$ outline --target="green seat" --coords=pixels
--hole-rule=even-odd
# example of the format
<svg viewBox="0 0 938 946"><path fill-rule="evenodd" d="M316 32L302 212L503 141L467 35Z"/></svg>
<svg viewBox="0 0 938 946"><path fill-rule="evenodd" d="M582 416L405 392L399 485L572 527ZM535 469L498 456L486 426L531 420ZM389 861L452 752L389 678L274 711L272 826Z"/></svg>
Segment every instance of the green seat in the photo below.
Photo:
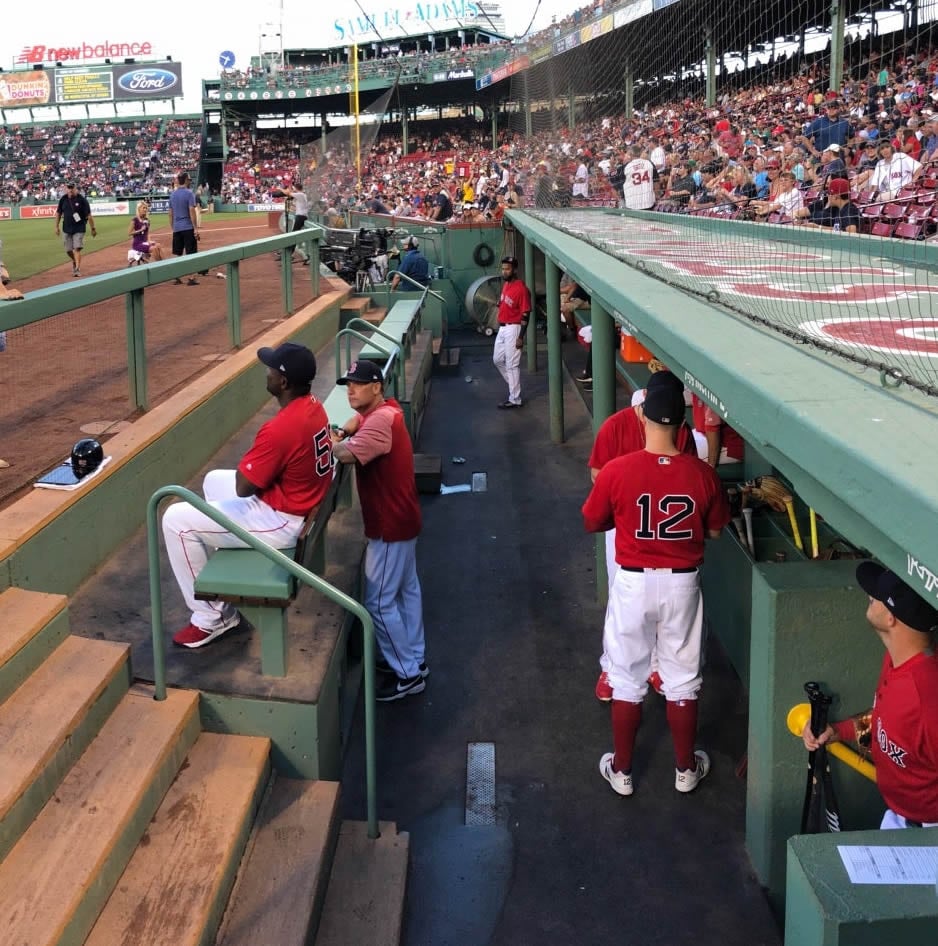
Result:
<svg viewBox="0 0 938 946"><path fill-rule="evenodd" d="M195 584L196 595L209 593L213 596L229 600L238 599L258 602L287 604L295 593L295 579L286 570L272 562L261 553L252 549L235 548L231 549L220 549L214 552L196 579ZM290 559L294 558L296 551L295 546L279 550Z"/></svg>

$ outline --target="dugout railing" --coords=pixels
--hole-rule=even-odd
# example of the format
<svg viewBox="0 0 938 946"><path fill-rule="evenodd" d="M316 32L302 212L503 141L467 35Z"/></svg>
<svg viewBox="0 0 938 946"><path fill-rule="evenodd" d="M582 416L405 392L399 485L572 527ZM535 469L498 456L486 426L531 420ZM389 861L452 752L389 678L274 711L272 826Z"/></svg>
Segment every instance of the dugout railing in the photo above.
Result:
<svg viewBox="0 0 938 946"><path fill-rule="evenodd" d="M164 260L29 292L23 300L0 306L0 333L12 331L83 307L101 303L121 295L125 296L127 357L131 410L148 409L146 336L145 327L145 292L148 288L190 276L197 265L200 271L219 270L226 281L226 314L228 339L232 348L241 348L243 340L242 335L240 264L275 251L285 253L301 244L309 254L308 274L313 299L320 296L319 244L322 231L318 228L308 228L300 231L201 252L195 256ZM283 316L294 315L294 274L290 265L281 265L279 295Z"/></svg>

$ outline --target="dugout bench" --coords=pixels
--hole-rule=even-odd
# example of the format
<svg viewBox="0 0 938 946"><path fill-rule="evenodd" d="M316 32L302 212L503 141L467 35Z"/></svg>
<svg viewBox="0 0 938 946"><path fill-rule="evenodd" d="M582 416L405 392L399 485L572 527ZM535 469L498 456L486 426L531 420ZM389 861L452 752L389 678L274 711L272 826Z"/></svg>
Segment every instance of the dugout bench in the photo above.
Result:
<svg viewBox="0 0 938 946"><path fill-rule="evenodd" d="M262 672L269 676L286 676L286 657L287 609L298 593L297 579L258 551L248 548L222 548L213 553L195 581L195 597L200 600L217 600L234 604L257 630L260 638ZM348 466L338 464L324 500L307 515L295 547L280 550L304 568L319 575L325 572L325 553L326 527L350 478Z"/></svg>

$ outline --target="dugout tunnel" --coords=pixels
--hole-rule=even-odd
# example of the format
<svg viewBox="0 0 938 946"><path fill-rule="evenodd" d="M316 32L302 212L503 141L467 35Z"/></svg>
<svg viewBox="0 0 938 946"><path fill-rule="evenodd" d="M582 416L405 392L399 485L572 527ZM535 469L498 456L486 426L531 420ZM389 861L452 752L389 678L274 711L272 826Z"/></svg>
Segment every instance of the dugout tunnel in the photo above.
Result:
<svg viewBox="0 0 938 946"><path fill-rule="evenodd" d="M830 866L840 835L806 836L787 843L799 830L807 753L785 725L789 708L804 701L803 683L814 679L833 695L832 720L863 710L871 704L884 649L865 619L867 599L854 582L855 559L811 560L808 506L819 513L819 548L836 547L840 537L868 551L933 601L938 570L938 486L932 471L938 443L938 405L933 395L890 385L891 375L855 365L808 345L797 344L731 310L717 292L684 291L630 252L656 231L679 235L704 260L720 255L715 248L744 234L751 261L761 243L763 259L778 260L791 240L792 276L808 269L806 254L827 260L829 282L844 263L830 234L726 222L611 211L572 214L511 212L530 285L544 272L548 321L548 365L552 441L564 440L558 289L561 273L570 273L592 296L594 429L615 409L615 372L637 388L649 377L646 366L625 364L614 354L614 326L637 338L745 438L745 463L723 470L725 483L776 471L791 484L806 554L795 547L786 514L756 514L754 557L729 529L707 548L703 581L707 625L729 656L749 696L746 849L776 911L788 910L787 925L799 930L797 943L861 943L856 924L866 909L882 935L901 935L906 943L933 942L934 926L920 939L913 918L938 916L933 888L907 888L894 900L864 901L857 888L840 890ZM852 255L866 256L872 273L887 253L896 254L890 264L928 300L934 247L889 247L870 237L841 237ZM874 784L842 763L834 762L834 775L845 831L877 828L884 806ZM805 323L855 312L818 303L798 310ZM786 852L790 846L789 874L799 894L786 902ZM864 843L890 843L882 831L861 835ZM918 314L929 325L930 309L926 301ZM597 545L597 568L604 571L602 549Z"/></svg>

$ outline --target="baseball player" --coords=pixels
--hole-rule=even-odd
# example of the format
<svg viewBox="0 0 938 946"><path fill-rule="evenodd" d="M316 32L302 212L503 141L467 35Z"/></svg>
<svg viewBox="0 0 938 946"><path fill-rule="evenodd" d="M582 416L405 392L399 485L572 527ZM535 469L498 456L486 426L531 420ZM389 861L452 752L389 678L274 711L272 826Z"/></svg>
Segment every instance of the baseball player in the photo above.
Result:
<svg viewBox="0 0 938 946"><path fill-rule="evenodd" d="M342 427L333 431L333 452L339 463L356 464L356 476L366 537L364 605L374 620L376 638L384 661L377 668L384 671L376 696L377 701L388 702L423 692L428 671L425 661L425 640L421 590L416 568L416 544L423 522L416 488L412 444L399 403L384 396L382 370L369 360L354 361L339 384L347 386L349 404L355 413Z"/></svg>
<svg viewBox="0 0 938 946"><path fill-rule="evenodd" d="M253 443L236 470L212 470L206 475L202 491L207 501L237 523L275 548L293 547L309 512L321 502L332 480L332 453L328 419L322 404L310 395L310 385L316 374L315 356L306 346L286 342L275 349L260 348L256 356L267 368L266 390L279 402L281 410L260 428ZM194 581L206 563L210 549L242 547L241 541L186 502L170 506L163 516L162 527L170 564L192 617L189 624L172 637L175 644L189 648L204 647L240 623L240 616L231 603L195 600Z"/></svg>
<svg viewBox="0 0 938 946"><path fill-rule="evenodd" d="M708 753L695 748L703 618L698 568L702 564L705 538L716 538L731 516L717 473L695 456L681 453L677 445L677 434L684 417L684 398L672 385L651 388L643 405L644 449L609 461L600 471L582 510L586 531L597 532L616 527L616 565L606 616L603 645L611 666L607 675L613 690L612 713L614 752L603 754L598 768L618 795L633 794L632 757L655 646L675 754L675 789L684 793L693 791L710 770Z"/></svg>
<svg viewBox="0 0 938 946"><path fill-rule="evenodd" d="M520 371L521 354L532 306L530 294L526 286L517 276L518 261L516 257L508 256L501 260L501 272L503 284L498 311L499 330L496 337L492 361L508 385L508 399L496 405L501 409L514 409L522 406Z"/></svg>
<svg viewBox="0 0 938 946"><path fill-rule="evenodd" d="M612 459L645 449L645 433L642 407L640 403L617 412L605 420L598 431L588 463L592 482L596 480L601 469ZM604 652L600 660L601 671L595 689L597 699L604 702L612 701L612 690L608 678L610 663L608 655ZM680 380L670 371L662 370L651 374L646 392L662 386L671 388L683 395L684 387ZM615 527L605 533L607 577L610 595L617 568L615 556ZM687 423L683 421L677 433L677 445L680 452L696 456L694 437ZM659 692L661 684L654 657L650 679L653 687Z"/></svg>
<svg viewBox="0 0 938 946"><path fill-rule="evenodd" d="M642 157L643 149L638 145L633 145L630 151L631 159L624 168L623 199L623 206L628 209L641 210L651 209L656 201L654 182L658 175L655 165L646 158Z"/></svg>
<svg viewBox="0 0 938 946"><path fill-rule="evenodd" d="M938 611L892 572L873 562L861 562L856 570L857 582L870 599L865 617L881 639L886 649L871 711L828 726L816 739L807 724L803 733L804 744L812 752L821 745L840 740L852 741L869 750L875 767L877 785L887 806L881 825L881 829L913 828L938 825L938 660L934 648L938 626Z"/></svg>

